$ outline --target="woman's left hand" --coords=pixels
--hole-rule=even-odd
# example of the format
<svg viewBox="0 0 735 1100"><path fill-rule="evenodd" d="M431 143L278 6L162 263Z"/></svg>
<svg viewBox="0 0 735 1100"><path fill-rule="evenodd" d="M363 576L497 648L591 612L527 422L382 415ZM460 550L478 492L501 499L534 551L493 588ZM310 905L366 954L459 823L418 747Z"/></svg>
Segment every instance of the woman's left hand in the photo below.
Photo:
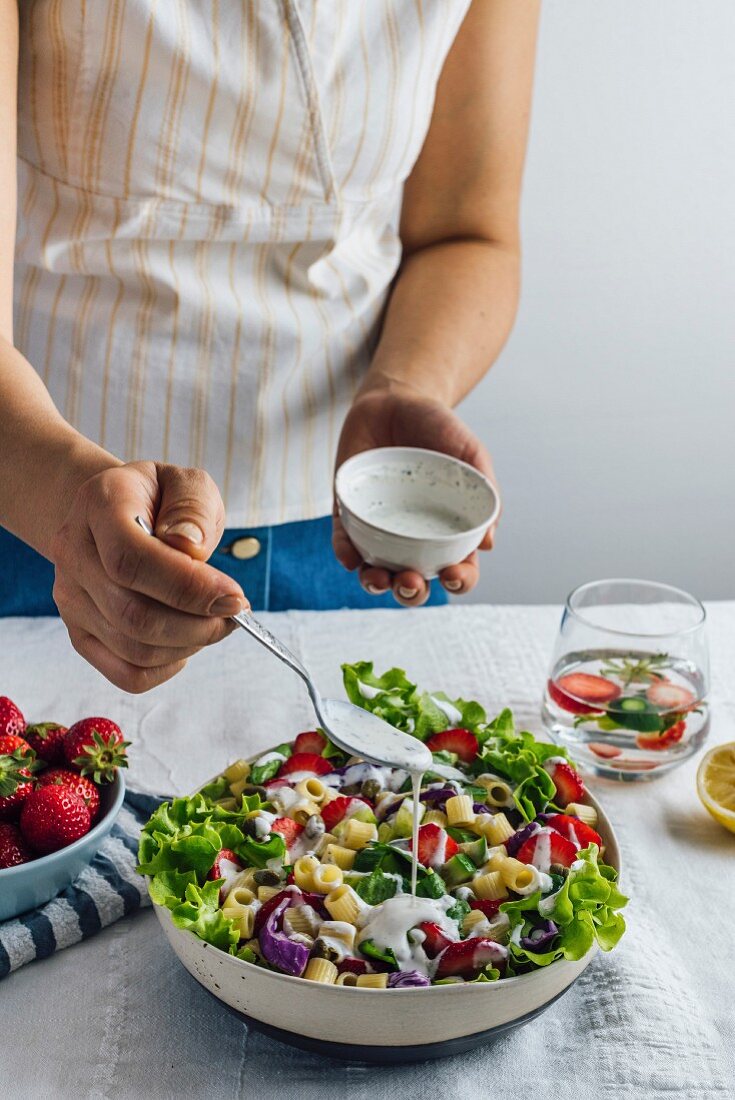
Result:
<svg viewBox="0 0 735 1100"><path fill-rule="evenodd" d="M401 391L371 389L356 398L346 418L339 441L336 465L365 450L386 446L416 446L440 451L473 465L496 484L492 461L484 445L448 406L439 401L407 388ZM406 570L392 575L387 569L367 565L346 534L334 504L333 546L336 556L342 565L350 571L358 569L362 587L372 595L380 595L391 589L397 601L405 606L416 607L424 603L429 595L429 583L415 570ZM444 569L439 576L441 585L454 596L468 592L476 585L479 576L478 553L474 552L463 561ZM479 550L492 550L496 523L486 533L480 545Z"/></svg>

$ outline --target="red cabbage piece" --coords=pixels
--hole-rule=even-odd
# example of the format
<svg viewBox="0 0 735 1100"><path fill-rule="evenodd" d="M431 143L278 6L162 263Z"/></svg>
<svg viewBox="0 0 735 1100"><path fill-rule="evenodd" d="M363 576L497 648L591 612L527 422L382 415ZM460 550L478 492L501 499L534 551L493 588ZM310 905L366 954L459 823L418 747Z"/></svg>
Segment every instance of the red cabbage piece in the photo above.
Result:
<svg viewBox="0 0 735 1100"><path fill-rule="evenodd" d="M412 971L398 972L391 973L388 978L387 988L407 988L425 986L432 984L426 976L415 970Z"/></svg>
<svg viewBox="0 0 735 1100"><path fill-rule="evenodd" d="M538 925L527 935L520 938L520 946L525 950L531 951L538 954L542 954L548 952L551 948L552 942L559 932L558 928L555 923L549 920L545 920Z"/></svg>
<svg viewBox="0 0 735 1100"><path fill-rule="evenodd" d="M260 933L259 942L261 950L266 961L279 970L290 975L300 977L305 969L309 958L310 950L306 944L292 940L283 932L278 930L278 923L283 913L291 904L290 898L285 898L269 915Z"/></svg>

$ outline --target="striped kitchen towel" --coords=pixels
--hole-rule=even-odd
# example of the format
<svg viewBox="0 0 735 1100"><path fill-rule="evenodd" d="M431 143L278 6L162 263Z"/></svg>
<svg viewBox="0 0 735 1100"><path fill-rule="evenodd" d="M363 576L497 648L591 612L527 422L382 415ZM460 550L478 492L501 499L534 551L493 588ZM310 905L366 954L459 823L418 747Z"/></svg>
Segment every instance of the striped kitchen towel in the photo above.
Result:
<svg viewBox="0 0 735 1100"><path fill-rule="evenodd" d="M163 799L128 790L117 820L92 861L74 881L49 902L16 918L0 922L0 978L33 960L47 957L57 951L92 936L101 929L121 918L151 904L144 879L136 873L138 841L142 826Z"/></svg>

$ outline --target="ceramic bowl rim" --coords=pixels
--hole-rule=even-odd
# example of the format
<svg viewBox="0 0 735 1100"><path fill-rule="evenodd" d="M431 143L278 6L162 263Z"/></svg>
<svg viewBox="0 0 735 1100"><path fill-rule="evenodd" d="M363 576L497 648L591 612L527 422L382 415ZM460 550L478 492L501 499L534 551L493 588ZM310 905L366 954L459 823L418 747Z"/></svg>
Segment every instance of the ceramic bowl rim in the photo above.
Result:
<svg viewBox="0 0 735 1100"><path fill-rule="evenodd" d="M73 854L90 841L99 836L106 824L112 824L118 815L123 803L125 792L125 782L122 772L119 768L111 786L117 785L112 804L109 809L88 832L72 843L51 853L40 856L27 862L10 867L0 869L0 880L5 881L14 875L31 874L31 869L40 871L62 861L68 855Z"/></svg>
<svg viewBox="0 0 735 1100"><path fill-rule="evenodd" d="M340 510L344 509L350 516L377 533L414 543L443 545L461 539L482 534L496 521L500 513L501 501L498 488L489 478L474 466L455 457L427 448L395 446L389 447L373 448L359 453L344 461L336 471L334 480L335 494ZM488 519L477 525L444 535L433 535L428 537L405 534L374 523L364 518L345 501L340 490L340 480L344 481L349 471L348 467L367 455L390 454L395 456L396 452L409 452L416 455L430 455L444 460L447 464L463 467L486 486L490 491L493 503Z"/></svg>
<svg viewBox="0 0 735 1100"><path fill-rule="evenodd" d="M416 995L418 989L423 993L454 995L450 991L463 990L496 990L506 988L509 983L524 983L528 985L548 968L540 968L530 973L504 978L497 982L473 983L453 983L443 986L436 985L398 989L375 989L353 986L339 986L323 985L319 987L326 990L339 989L358 994L391 993L391 1000L396 995ZM303 986L304 978L269 970L224 952L198 937L188 929L181 929L173 925L170 912L166 907L158 905L151 899L154 910L168 916L175 934L180 933L184 936L193 936L206 948L210 948L229 961L245 969L245 973L255 971L262 975L286 982L298 988ZM623 864L618 840L611 822L596 796L587 791L587 797L600 816L604 817L605 829L616 849L617 860L614 866L620 880ZM594 943L588 952L579 960L557 959L551 966L567 965L574 966L586 959L587 966L601 949ZM190 793L191 797L218 777L221 773L205 781L196 790ZM266 747L249 759L249 763L271 750ZM146 883L150 897L150 877L146 875Z"/></svg>

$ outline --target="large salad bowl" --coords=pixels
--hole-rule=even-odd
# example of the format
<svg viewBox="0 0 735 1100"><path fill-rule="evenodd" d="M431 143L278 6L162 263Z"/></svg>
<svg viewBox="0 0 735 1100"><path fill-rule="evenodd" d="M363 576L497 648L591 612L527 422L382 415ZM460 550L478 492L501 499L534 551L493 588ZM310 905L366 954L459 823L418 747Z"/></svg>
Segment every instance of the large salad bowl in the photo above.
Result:
<svg viewBox="0 0 735 1100"><path fill-rule="evenodd" d="M446 985L421 988L384 990L319 984L264 969L222 951L173 924L169 909L156 905L155 912L172 949L191 976L225 1007L250 1026L291 1045L331 1057L377 1063L401 1063L442 1057L465 1052L533 1019L563 995L589 965L599 949L595 946L578 961L559 960L535 972L491 983ZM611 824L597 801L589 793L586 800L598 811L598 830L605 844L605 862L620 871L620 851Z"/></svg>

